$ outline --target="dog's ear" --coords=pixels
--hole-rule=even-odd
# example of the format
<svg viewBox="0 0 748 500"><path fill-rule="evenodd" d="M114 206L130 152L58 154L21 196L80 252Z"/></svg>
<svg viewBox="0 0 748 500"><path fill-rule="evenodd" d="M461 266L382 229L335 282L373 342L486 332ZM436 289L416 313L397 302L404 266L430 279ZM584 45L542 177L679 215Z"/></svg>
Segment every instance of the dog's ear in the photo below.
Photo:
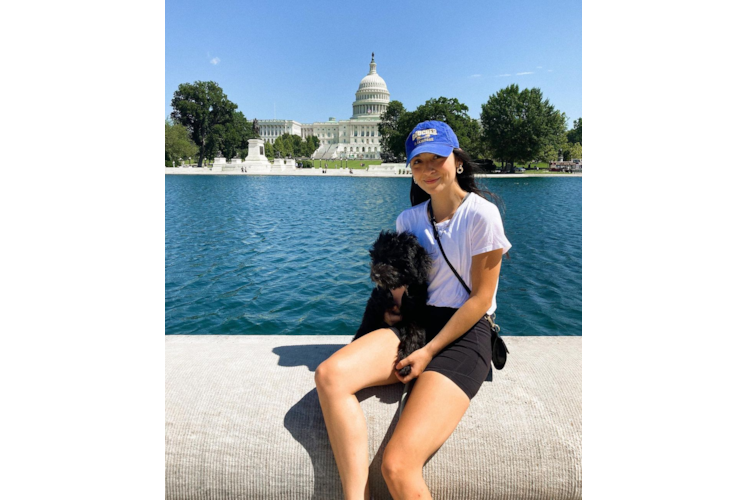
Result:
<svg viewBox="0 0 748 500"><path fill-rule="evenodd" d="M381 253L382 249L386 244L386 231L381 231L377 238L372 245L369 251L370 259L374 260L379 253Z"/></svg>
<svg viewBox="0 0 748 500"><path fill-rule="evenodd" d="M370 249L369 253L372 260L391 260L391 254L396 253L398 245L398 234L395 232L386 230L382 230Z"/></svg>

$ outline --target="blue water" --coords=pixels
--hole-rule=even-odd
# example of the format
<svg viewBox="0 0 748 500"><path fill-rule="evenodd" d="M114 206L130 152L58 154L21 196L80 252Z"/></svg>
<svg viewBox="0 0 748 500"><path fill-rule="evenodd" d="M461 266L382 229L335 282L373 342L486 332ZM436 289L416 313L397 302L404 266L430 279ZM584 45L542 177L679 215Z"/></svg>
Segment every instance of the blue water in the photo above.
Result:
<svg viewBox="0 0 748 500"><path fill-rule="evenodd" d="M368 249L382 229L395 229L395 217L408 206L410 178L293 177L285 176L166 176L165 334L251 334L354 335L373 285L369 280ZM505 206L503 217L506 233L513 247L503 261L497 298L497 319L504 335L582 335L582 178L517 178L479 179L484 186L501 197Z"/></svg>

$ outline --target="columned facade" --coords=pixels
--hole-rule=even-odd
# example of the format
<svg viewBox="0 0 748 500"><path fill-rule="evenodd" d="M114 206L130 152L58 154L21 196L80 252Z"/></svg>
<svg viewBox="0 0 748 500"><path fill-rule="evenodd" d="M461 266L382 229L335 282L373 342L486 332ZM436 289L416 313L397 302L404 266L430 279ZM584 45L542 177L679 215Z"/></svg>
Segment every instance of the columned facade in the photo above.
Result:
<svg viewBox="0 0 748 500"><path fill-rule="evenodd" d="M356 99L353 104L353 114L352 119L361 118L379 118L386 108L390 100L390 95L385 82L377 73L375 60L372 52L372 59L370 65L370 71L361 81L358 89L356 93Z"/></svg>
<svg viewBox="0 0 748 500"><path fill-rule="evenodd" d="M360 82L352 107L353 114L351 119L339 121L332 117L326 122L316 122L309 124L304 124L291 120L258 120L262 140L272 143L282 134L287 133L300 136L303 140L312 135L318 136L320 147L314 154L314 158L337 159L341 158L356 159L379 159L381 151L378 128L382 115L390 101L390 95L385 82L377 73L373 52L369 72Z"/></svg>
<svg viewBox="0 0 748 500"><path fill-rule="evenodd" d="M260 131L260 137L266 142L273 143L277 137L285 133L302 136L303 139L302 131L303 127L299 122L291 120L258 120L258 124Z"/></svg>

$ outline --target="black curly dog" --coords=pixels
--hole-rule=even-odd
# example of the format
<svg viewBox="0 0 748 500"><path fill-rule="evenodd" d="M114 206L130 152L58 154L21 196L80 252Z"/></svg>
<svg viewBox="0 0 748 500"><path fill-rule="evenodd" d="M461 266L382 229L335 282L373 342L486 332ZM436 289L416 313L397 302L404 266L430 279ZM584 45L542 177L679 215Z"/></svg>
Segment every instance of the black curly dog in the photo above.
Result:
<svg viewBox="0 0 748 500"><path fill-rule="evenodd" d="M391 290L404 286L406 290L403 294L400 307L401 321L396 324L401 334L401 340L398 350L398 362L425 345L425 333L424 322L426 315L426 309L428 278L431 260L427 252L418 242L417 238L411 233L397 233L390 231L382 231L370 250L371 262L371 278L377 286L372 292L368 300L361 324L352 341L372 331L390 326L384 321L384 313L396 305ZM401 376L407 376L412 369L409 365L398 370Z"/></svg>

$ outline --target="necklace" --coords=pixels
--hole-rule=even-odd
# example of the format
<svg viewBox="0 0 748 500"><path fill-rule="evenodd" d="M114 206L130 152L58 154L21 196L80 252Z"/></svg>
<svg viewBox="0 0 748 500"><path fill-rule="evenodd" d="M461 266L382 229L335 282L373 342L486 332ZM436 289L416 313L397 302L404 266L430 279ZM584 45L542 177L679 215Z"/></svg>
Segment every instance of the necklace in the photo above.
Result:
<svg viewBox="0 0 748 500"><path fill-rule="evenodd" d="M433 210L431 204L431 200L429 200L428 210L434 226L438 230L440 234L446 234L446 233L450 227L455 214L462 204L463 204L470 194L469 191L462 200L458 206L446 221L447 223L442 226L443 227L438 227L437 224L442 224L444 221L437 223L433 214Z"/></svg>

